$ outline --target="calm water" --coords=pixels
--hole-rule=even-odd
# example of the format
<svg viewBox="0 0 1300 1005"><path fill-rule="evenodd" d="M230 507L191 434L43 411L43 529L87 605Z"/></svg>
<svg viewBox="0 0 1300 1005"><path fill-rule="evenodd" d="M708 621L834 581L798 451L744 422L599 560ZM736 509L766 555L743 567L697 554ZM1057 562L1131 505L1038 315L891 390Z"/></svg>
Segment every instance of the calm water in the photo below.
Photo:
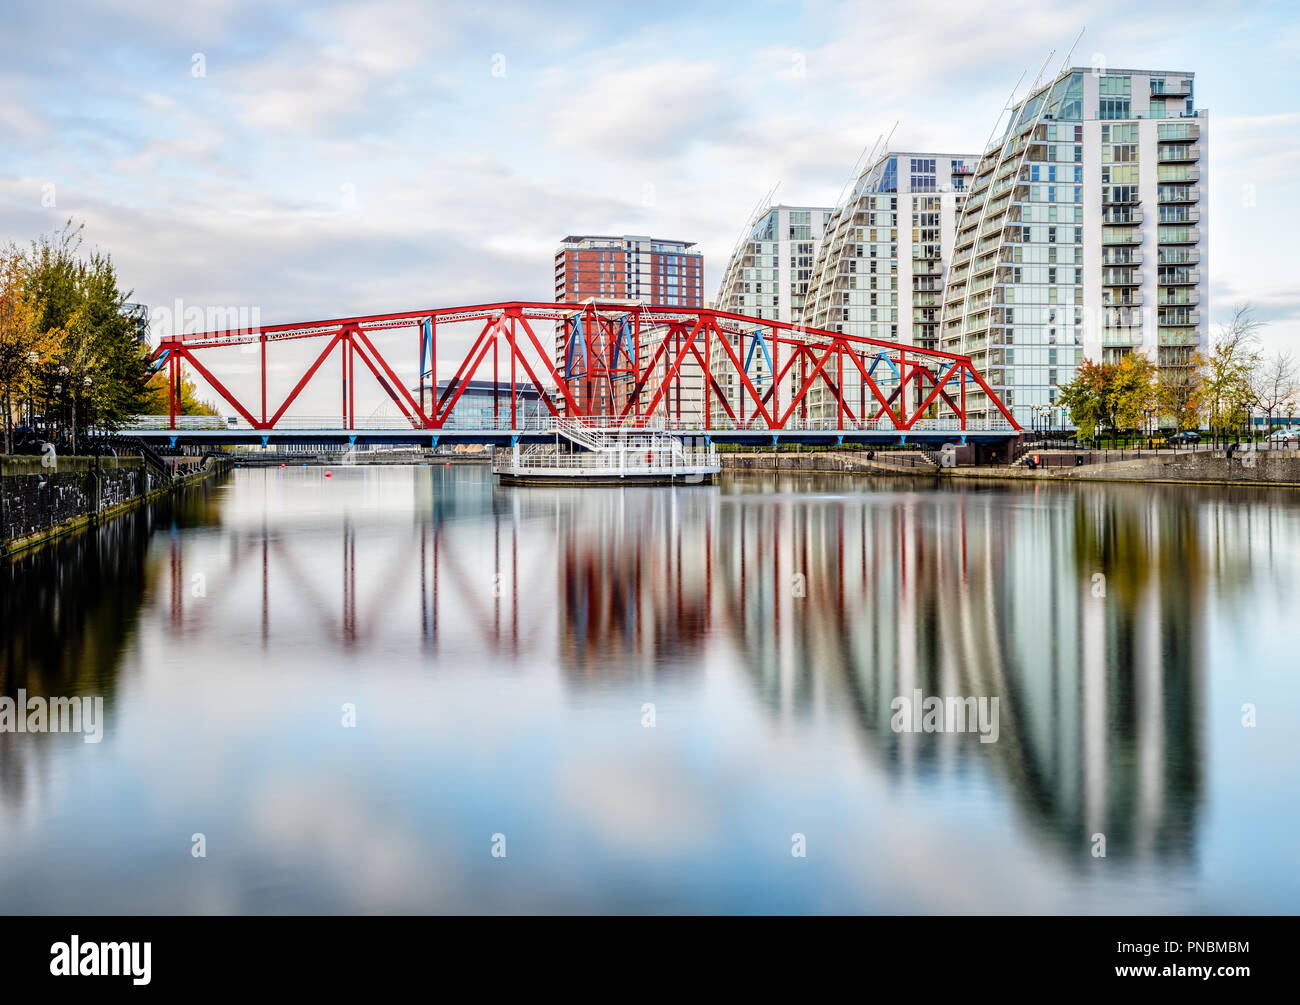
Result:
<svg viewBox="0 0 1300 1005"><path fill-rule="evenodd" d="M1278 492L1119 486L935 488L857 478L748 477L712 487L573 490L501 489L478 467L238 469L230 479L4 568L0 694L103 695L107 727L99 745L73 735L0 733L0 912L848 911L853 912L1291 912L1300 911L1300 496ZM999 734L894 732L892 700L913 694L999 698Z"/></svg>

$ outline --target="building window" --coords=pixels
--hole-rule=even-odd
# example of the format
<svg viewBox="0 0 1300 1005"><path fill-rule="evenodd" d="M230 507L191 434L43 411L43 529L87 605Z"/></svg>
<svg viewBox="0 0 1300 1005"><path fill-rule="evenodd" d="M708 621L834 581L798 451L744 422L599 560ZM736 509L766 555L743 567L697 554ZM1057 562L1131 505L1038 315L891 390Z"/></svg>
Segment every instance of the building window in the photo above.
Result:
<svg viewBox="0 0 1300 1005"><path fill-rule="evenodd" d="M1098 118L1103 119L1127 119L1131 117L1130 110L1130 98L1099 98L1099 111Z"/></svg>

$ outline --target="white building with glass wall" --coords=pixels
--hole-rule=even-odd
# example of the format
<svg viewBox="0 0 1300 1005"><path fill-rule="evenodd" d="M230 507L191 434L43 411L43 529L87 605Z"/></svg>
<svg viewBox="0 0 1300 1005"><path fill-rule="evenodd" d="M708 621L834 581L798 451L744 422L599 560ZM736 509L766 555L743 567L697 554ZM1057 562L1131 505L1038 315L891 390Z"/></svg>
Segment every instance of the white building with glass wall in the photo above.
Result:
<svg viewBox="0 0 1300 1005"><path fill-rule="evenodd" d="M726 269L715 306L717 310L792 323L800 321L816 257L831 210L825 207L800 207L775 204L762 213L734 251ZM733 336L732 347L760 395L771 387L771 346L751 336ZM712 352L709 367L737 417L754 415L753 399L745 394L734 364L720 351ZM710 420L715 423L727 417L725 411L715 399L710 406ZM782 401L791 400L783 388Z"/></svg>
<svg viewBox="0 0 1300 1005"><path fill-rule="evenodd" d="M1013 107L1004 132L981 157L958 226L944 306L941 348L967 354L1023 426L1069 424L1057 399L1083 359L1109 362L1139 351L1159 365L1163 380L1187 380L1193 355L1205 337L1208 295L1206 262L1207 114L1194 106L1193 73L1072 67ZM983 394L971 387L966 401L973 421L994 412Z"/></svg>
<svg viewBox="0 0 1300 1005"><path fill-rule="evenodd" d="M849 196L832 213L816 260L803 314L804 324L825 330L931 348L938 348L945 271L952 254L956 223L967 193L968 184L979 158L976 154L889 151L870 163L859 176ZM809 418L833 418L838 410L835 398L823 382L815 381L807 396ZM844 389L845 399L858 415L875 400L864 402L860 382ZM895 382L890 369L878 365L872 376L883 389Z"/></svg>

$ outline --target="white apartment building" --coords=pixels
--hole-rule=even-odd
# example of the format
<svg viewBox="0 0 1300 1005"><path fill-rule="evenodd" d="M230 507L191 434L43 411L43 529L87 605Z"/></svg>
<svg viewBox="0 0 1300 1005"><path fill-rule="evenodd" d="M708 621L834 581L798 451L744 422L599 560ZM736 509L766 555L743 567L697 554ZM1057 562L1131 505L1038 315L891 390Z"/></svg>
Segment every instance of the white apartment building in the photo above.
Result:
<svg viewBox="0 0 1300 1005"><path fill-rule="evenodd" d="M1072 67L1013 107L1004 132L982 156L957 228L956 245L945 298L941 349L968 354L1021 424L1068 425L1057 398L1083 359L1107 362L1136 351L1147 355L1169 380L1186 376L1193 354L1205 338L1208 297L1206 261L1207 114L1194 106L1193 73ZM970 388L967 403L973 421L995 412L977 388Z"/></svg>
<svg viewBox="0 0 1300 1005"><path fill-rule="evenodd" d="M864 168L847 199L832 212L816 259L803 313L804 324L824 330L938 349L945 274L953 249L956 226L979 156L974 154L888 151ZM806 397L808 418L831 418L838 412L834 396L822 381L815 381ZM861 415L864 392L860 382L844 389L845 400ZM872 376L883 389L895 382L888 368L877 367Z"/></svg>
<svg viewBox="0 0 1300 1005"><path fill-rule="evenodd" d="M725 271L715 306L717 310L792 323L800 321L819 246L832 210L826 207L774 205L767 208L753 223L747 236L738 244ZM732 336L732 346L756 389L763 395L771 387L771 345L749 336ZM737 417L754 415L753 399L745 393L736 368L723 351L714 350L709 359L710 369ZM715 399L710 404L710 418L713 423L726 418L726 412ZM783 389L782 398L788 403L789 395Z"/></svg>

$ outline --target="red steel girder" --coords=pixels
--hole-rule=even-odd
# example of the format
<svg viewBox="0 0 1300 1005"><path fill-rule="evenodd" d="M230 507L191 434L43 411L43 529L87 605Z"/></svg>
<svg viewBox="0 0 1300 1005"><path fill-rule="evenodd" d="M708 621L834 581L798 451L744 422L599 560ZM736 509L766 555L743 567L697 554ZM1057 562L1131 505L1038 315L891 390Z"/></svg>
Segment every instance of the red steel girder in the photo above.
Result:
<svg viewBox="0 0 1300 1005"><path fill-rule="evenodd" d="M659 409L682 409L685 364L689 361L700 370L702 425L716 400L731 421L783 429L796 413L806 416L809 390L820 380L834 400L837 425L857 425L868 417L847 399L845 380L856 368L864 409L868 390L879 408L871 423L888 414L896 430L910 430L939 399L966 428L966 381L973 381L1016 431L1021 428L966 356L715 310L613 301L566 303L516 301L217 331L171 335L161 340L155 358L168 351L169 409L175 427L175 389L186 361L251 427L273 430L338 344L342 355L344 424L350 424L356 392L354 361L358 355L385 393L415 427L442 428L489 352L493 355L494 415L500 394L509 393L511 428L517 423L518 388L530 384L551 416L565 414L604 424L639 423ZM434 378L431 407L425 412L420 374L421 398L417 401L376 338L392 330L417 329L427 322L431 335L430 376L437 373L437 338L453 325L482 324L441 396ZM328 340L277 408L270 411L267 400L267 347L270 342L310 338ZM258 343L261 360L257 407L247 406L197 354L200 350ZM538 337L529 321L571 322L588 349L584 369L567 379L557 369L555 355ZM732 344L732 337L761 337L769 343L773 371L770 386L759 392ZM899 373L887 396L864 364L868 355L887 357ZM711 368L718 361L739 383L740 419ZM931 385L920 405L909 415L905 405L910 385L921 387ZM786 403L781 388L797 366L800 384ZM501 349L507 350L508 383L501 384ZM953 378L960 383L960 404L947 390ZM625 325L632 341L630 357L620 335ZM616 386L616 377L630 385L625 392ZM715 358L714 339L721 345L722 356Z"/></svg>

